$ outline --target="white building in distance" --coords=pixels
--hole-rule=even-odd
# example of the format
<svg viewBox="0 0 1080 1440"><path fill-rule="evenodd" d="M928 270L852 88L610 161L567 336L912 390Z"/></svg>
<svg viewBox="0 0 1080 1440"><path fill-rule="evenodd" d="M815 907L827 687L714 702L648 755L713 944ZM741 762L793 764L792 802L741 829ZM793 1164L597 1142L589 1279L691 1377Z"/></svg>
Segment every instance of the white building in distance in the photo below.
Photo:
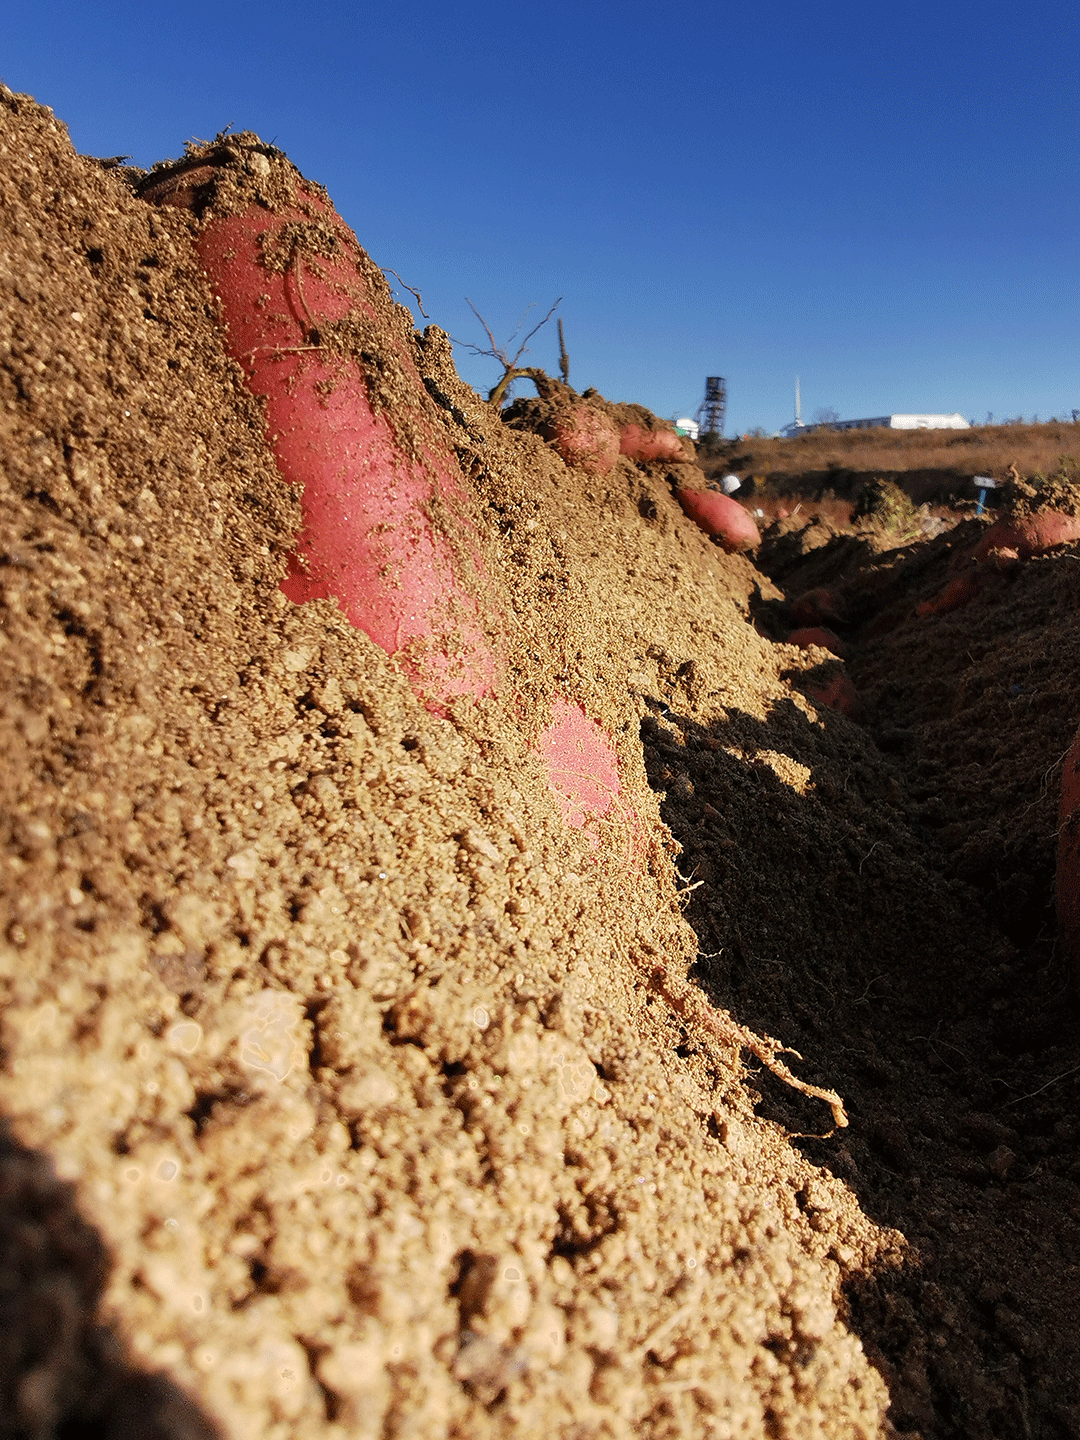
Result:
<svg viewBox="0 0 1080 1440"><path fill-rule="evenodd" d="M891 428L901 430L930 429L970 429L968 421L958 412L950 415L940 414L896 414L864 419L840 420L807 425L798 420L782 429L780 433L786 438L790 438L819 431L842 431L875 428Z"/></svg>

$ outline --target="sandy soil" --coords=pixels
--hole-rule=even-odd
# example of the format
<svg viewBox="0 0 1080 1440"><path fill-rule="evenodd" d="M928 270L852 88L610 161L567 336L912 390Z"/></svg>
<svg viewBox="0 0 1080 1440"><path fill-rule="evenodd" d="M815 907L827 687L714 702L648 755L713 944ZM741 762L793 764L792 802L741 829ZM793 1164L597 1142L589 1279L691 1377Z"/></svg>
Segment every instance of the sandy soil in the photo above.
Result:
<svg viewBox="0 0 1080 1440"><path fill-rule="evenodd" d="M431 716L387 657L325 600L295 607L277 589L300 512L267 451L260 412L225 353L185 212L150 208L117 173L77 155L48 109L0 91L0 507L2 1143L0 1150L0 1433L6 1436L436 1440L440 1437L1069 1437L1080 1433L1079 1005L1055 940L1052 899L1057 775L1076 723L1078 555L1069 549L995 576L963 610L920 617L981 521L896 549L879 526L848 534L793 518L773 526L754 561L726 555L681 514L664 466L620 462L603 480L567 468L538 437L511 430L455 376L446 337L381 301L410 344L466 475L511 671L506 697ZM617 738L627 805L596 846L560 821L533 745L556 693L575 698ZM794 596L832 585L861 709L853 720L807 698L845 662L786 644ZM760 1065L742 1027L797 1049L799 1076L843 1095L850 1127Z"/></svg>

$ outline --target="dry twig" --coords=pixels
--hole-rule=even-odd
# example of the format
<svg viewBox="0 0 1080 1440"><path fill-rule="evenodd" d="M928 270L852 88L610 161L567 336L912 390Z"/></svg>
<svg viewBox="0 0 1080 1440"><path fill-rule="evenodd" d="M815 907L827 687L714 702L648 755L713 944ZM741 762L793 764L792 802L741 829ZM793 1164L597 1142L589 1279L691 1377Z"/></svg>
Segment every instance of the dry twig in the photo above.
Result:
<svg viewBox="0 0 1080 1440"><path fill-rule="evenodd" d="M389 267L382 267L384 274L388 274L393 275L403 289L408 290L415 298L420 315L425 319L430 318L424 309L422 303L421 293L403 281L396 271Z"/></svg>
<svg viewBox="0 0 1080 1440"><path fill-rule="evenodd" d="M513 379L525 377L534 378L534 367L519 367L518 363L523 355L527 353L528 341L551 319L563 297L557 299L543 318L525 335L513 356L508 355L510 346L517 339L530 310L535 307L530 305L507 342L501 346L496 341L490 326L471 300L466 296L467 303L482 326L487 336L489 344L486 348L462 341L454 340L475 355L488 356L498 361L503 367L503 373L488 397L490 403L500 406ZM560 361L565 353L562 342L560 320Z"/></svg>

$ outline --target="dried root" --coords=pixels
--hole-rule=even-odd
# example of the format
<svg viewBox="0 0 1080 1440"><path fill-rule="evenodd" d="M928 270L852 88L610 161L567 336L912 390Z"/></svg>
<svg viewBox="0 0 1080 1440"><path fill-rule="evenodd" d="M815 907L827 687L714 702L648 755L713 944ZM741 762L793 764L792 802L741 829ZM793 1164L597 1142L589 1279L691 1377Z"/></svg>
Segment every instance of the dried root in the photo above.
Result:
<svg viewBox="0 0 1080 1440"><path fill-rule="evenodd" d="M835 1091L812 1085L796 1077L779 1057L785 1053L801 1060L799 1053L768 1036L759 1036L725 1013L714 1008L688 984L676 987L670 976L658 970L652 975L655 986L681 1017L710 1031L726 1046L747 1050L783 1083L809 1097L823 1101L831 1109L835 1130L846 1128L849 1124L843 1101Z"/></svg>

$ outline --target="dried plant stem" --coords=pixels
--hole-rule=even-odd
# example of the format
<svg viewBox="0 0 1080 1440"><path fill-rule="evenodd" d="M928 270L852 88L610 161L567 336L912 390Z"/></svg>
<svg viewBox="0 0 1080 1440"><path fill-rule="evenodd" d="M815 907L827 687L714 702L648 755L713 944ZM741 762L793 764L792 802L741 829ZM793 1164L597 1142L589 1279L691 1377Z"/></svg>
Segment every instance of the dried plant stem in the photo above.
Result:
<svg viewBox="0 0 1080 1440"><path fill-rule="evenodd" d="M546 377L545 372L532 368L518 368L518 362L527 350L528 341L549 321L561 302L562 296L557 299L543 318L525 335L513 356L509 355L509 346L516 338L525 320L524 315L506 345L498 344L488 323L467 295L466 301L485 331L489 342L487 347L481 347L460 341L455 342L463 345L474 354L494 358L503 366L503 374L488 396L489 402L497 406L501 404L513 379L525 377L534 378L539 375ZM560 360L564 356L560 320Z"/></svg>
<svg viewBox="0 0 1080 1440"><path fill-rule="evenodd" d="M786 1053L800 1059L799 1053L768 1036L759 1036L724 1012L715 1008L687 982L680 984L658 966L652 977L654 986L680 1017L711 1032L726 1046L745 1049L755 1056L771 1073L788 1086L809 1097L823 1101L831 1110L835 1129L846 1128L849 1123L842 1099L835 1091L812 1085L796 1077L779 1057Z"/></svg>
<svg viewBox="0 0 1080 1440"><path fill-rule="evenodd" d="M557 321L557 327L559 343L560 375L564 383L569 385L569 356L566 348L562 318Z"/></svg>

